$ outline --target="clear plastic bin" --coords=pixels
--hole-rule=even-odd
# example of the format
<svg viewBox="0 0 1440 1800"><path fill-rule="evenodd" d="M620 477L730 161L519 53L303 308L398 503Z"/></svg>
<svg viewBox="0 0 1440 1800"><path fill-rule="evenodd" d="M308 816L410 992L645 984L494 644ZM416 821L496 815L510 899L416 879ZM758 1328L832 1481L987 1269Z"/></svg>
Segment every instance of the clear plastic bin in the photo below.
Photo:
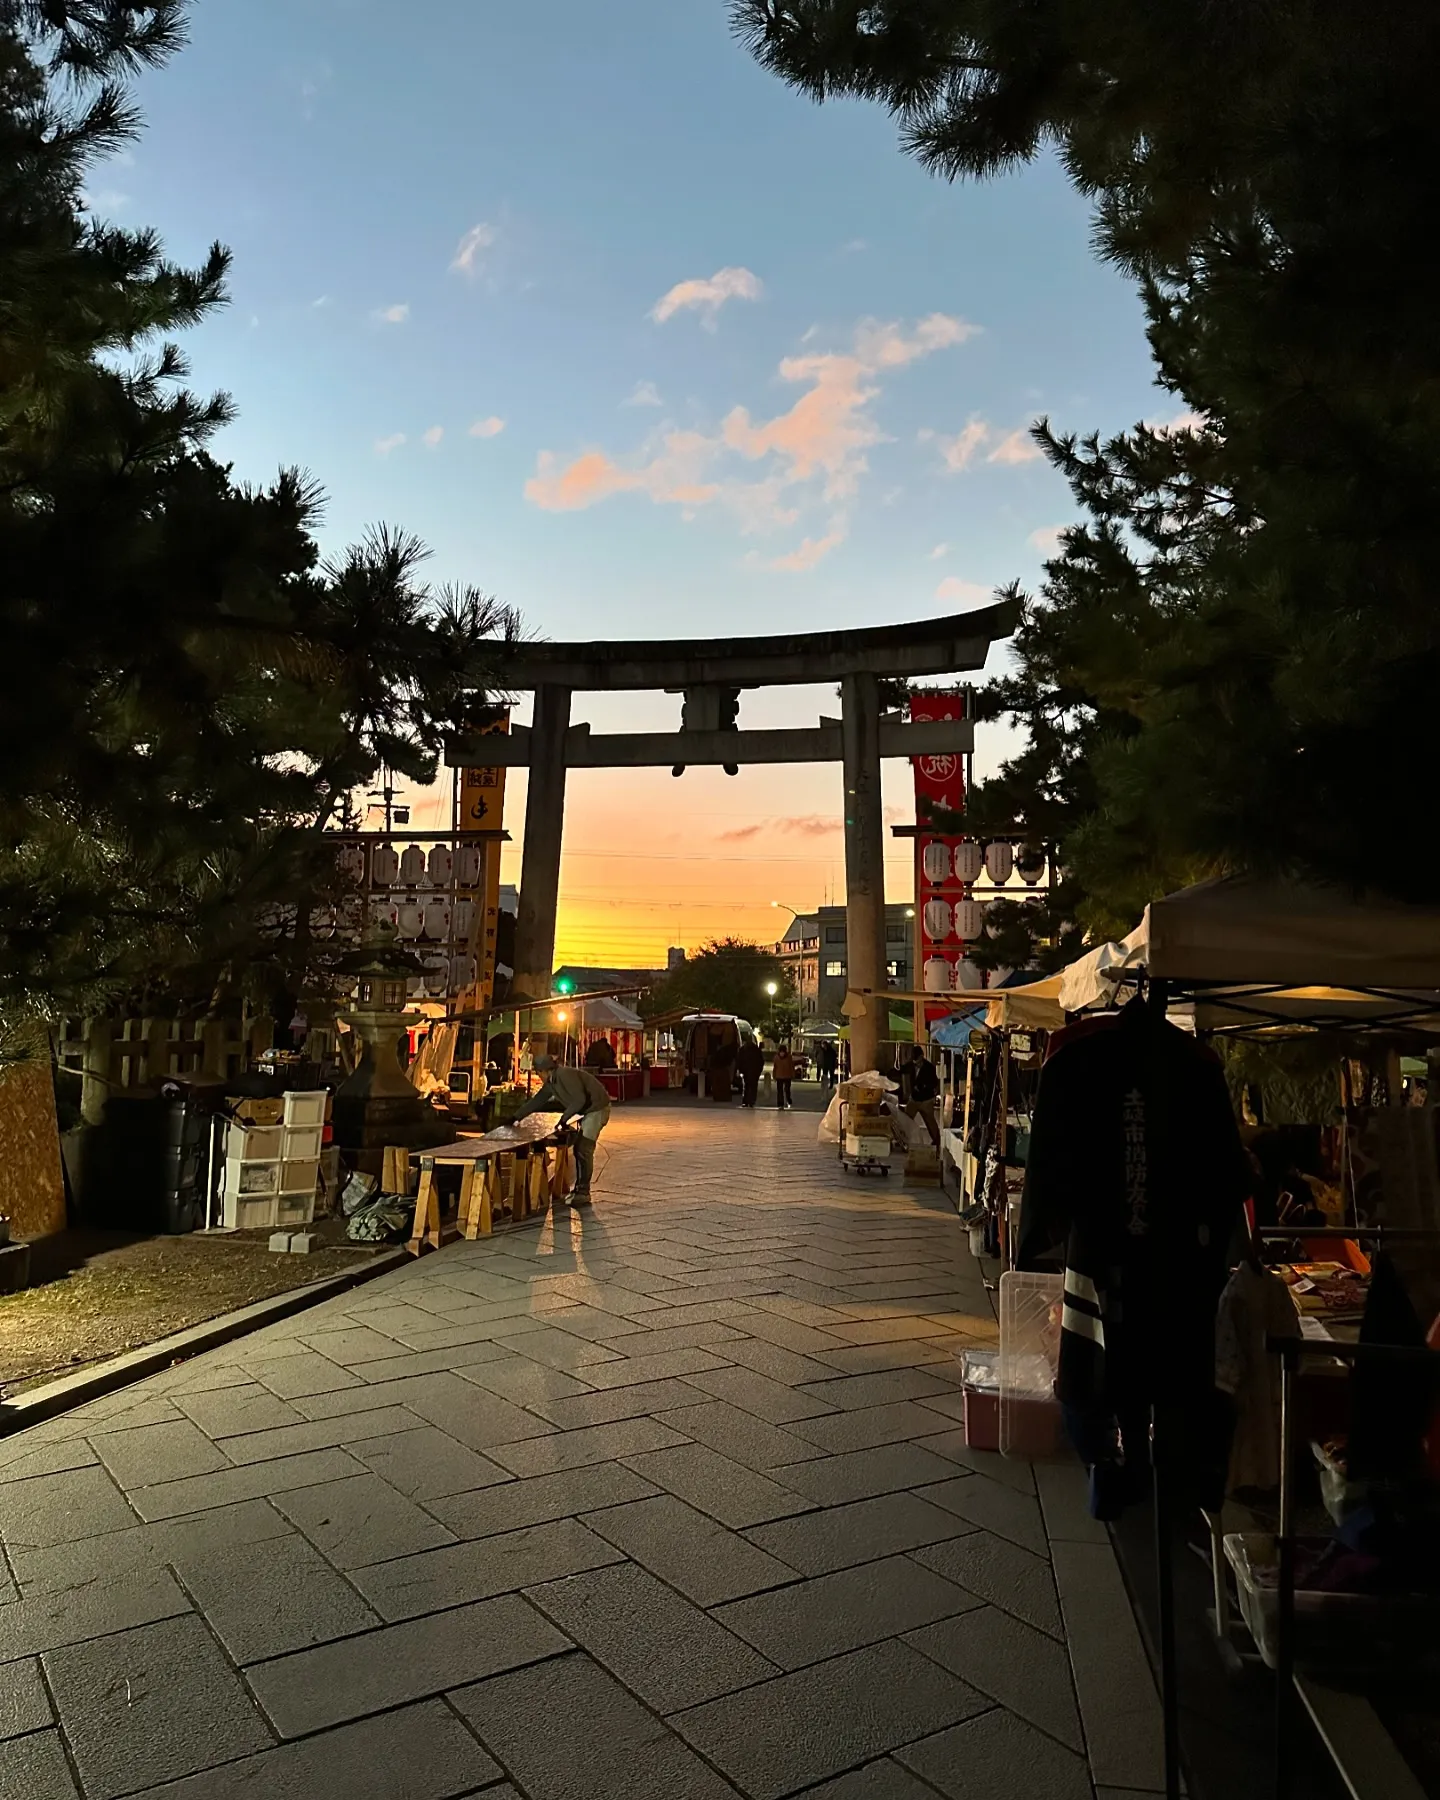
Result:
<svg viewBox="0 0 1440 1800"><path fill-rule="evenodd" d="M1000 1447L1002 1454L1027 1461L1066 1455L1061 1410L1054 1393L1060 1340L1060 1315L1063 1302L1063 1277L1058 1274L1009 1271L1000 1277Z"/></svg>
<svg viewBox="0 0 1440 1800"><path fill-rule="evenodd" d="M1310 1669L1362 1673L1412 1665L1433 1646L1435 1626L1440 1620L1440 1599L1424 1595L1344 1593L1297 1588L1295 1594L1295 1656L1297 1665ZM1235 1575L1240 1611L1265 1664L1273 1669L1278 1663L1278 1554L1274 1536L1263 1533L1235 1533L1224 1536L1224 1553ZM1298 1547L1314 1550L1329 1540L1302 1539Z"/></svg>

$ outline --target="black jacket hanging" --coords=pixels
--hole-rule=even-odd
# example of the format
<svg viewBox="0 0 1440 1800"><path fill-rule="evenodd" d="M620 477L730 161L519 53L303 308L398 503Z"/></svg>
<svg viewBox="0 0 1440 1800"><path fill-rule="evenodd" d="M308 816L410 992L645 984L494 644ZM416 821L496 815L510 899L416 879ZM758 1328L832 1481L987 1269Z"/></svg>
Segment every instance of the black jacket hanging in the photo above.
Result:
<svg viewBox="0 0 1440 1800"><path fill-rule="evenodd" d="M1020 1267L1033 1268L1064 1246L1065 1286L1057 1393L1064 1404L1124 1413L1160 1403L1210 1405L1214 1392L1216 1306L1227 1274L1227 1253L1236 1216L1249 1188L1249 1172L1220 1063L1205 1047L1135 1000L1106 1028L1090 1028L1067 1043L1059 1034L1039 1082L1029 1154L1021 1223Z"/></svg>

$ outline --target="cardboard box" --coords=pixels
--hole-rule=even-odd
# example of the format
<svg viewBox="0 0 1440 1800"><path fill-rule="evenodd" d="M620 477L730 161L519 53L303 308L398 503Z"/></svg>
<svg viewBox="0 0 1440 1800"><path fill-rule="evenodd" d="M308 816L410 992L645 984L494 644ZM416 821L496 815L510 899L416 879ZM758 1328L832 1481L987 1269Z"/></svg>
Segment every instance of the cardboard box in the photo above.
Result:
<svg viewBox="0 0 1440 1800"><path fill-rule="evenodd" d="M278 1126L284 1122L285 1106L284 1097L266 1098L245 1097L227 1099L227 1104L232 1110L236 1119L247 1125Z"/></svg>

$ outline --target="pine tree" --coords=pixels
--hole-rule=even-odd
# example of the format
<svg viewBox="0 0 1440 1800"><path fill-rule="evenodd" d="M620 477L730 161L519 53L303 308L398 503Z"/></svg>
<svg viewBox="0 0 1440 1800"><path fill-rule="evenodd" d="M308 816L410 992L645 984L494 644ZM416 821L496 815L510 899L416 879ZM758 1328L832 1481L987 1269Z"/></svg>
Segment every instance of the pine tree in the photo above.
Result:
<svg viewBox="0 0 1440 1800"><path fill-rule="evenodd" d="M1265 867L1433 898L1440 890L1440 844L1415 824L1414 783L1429 762L1426 698L1440 676L1439 550L1429 525L1440 501L1440 329L1433 303L1440 257L1431 223L1440 197L1440 125L1429 83L1440 45L1440 10L1416 0L1278 0L1266 6L1216 7L1207 0L1034 0L739 0L735 19L764 62L811 95L863 94L892 108L908 150L946 177L990 177L1052 148L1095 209L1097 247L1141 284L1158 381L1189 416L1186 427L1081 439L1041 426L1038 436L1083 513L1026 609L1016 679L995 685L984 702L1030 727L1029 748L973 799L980 828L1023 823L1060 838L1090 924L1116 930L1152 895L1203 872Z"/></svg>
<svg viewBox="0 0 1440 1800"><path fill-rule="evenodd" d="M300 991L335 954L308 937L309 907L335 891L335 858L323 831L382 762L427 780L446 729L463 723L496 637L514 629L508 612L474 591L434 593L416 577L423 550L403 533L382 529L333 565L321 565L311 532L320 512L319 489L295 469L261 489L238 484L206 447L232 413L228 398L190 393L175 336L223 303L228 254L217 244L197 270L168 263L153 232L123 230L94 218L83 199L86 174L138 129L119 83L131 69L167 57L182 39L180 9L168 0L0 0L0 602L8 675L0 728L0 1010L11 1021L121 1006L204 1009L244 990Z"/></svg>

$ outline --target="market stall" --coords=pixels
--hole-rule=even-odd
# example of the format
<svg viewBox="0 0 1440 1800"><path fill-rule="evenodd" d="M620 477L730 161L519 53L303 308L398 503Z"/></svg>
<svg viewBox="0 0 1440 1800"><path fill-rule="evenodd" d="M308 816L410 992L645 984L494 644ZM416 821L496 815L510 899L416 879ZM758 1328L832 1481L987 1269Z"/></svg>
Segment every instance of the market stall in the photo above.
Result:
<svg viewBox="0 0 1440 1800"><path fill-rule="evenodd" d="M1440 1628L1440 1314L1440 1112L1434 1088L1403 1080L1401 1058L1440 1043L1440 911L1246 878L1208 882L1153 903L1135 933L1093 950L1061 975L1057 999L1065 1015L1111 1008L1049 1037L1027 1170L1022 1262L1027 1268L1048 1241L1062 1256L1061 1398L1087 1392L1077 1374L1102 1354L1108 1423L1088 1423L1092 1489L1123 1513L1127 1463L1157 1461L1155 1617L1167 1726L1167 1792L1179 1793L1171 1544L1191 1509L1204 1505L1216 1548L1215 1617L1222 1633L1232 1624L1222 1554L1234 1568L1237 1598L1259 1655L1278 1669L1277 1793L1287 1792L1293 1765L1296 1684L1318 1718L1331 1678L1343 1677L1351 1719L1370 1678L1380 1699L1425 1670ZM1222 1394L1231 1450L1200 1473L1215 1393ZM1356 1795L1364 1773L1328 1725L1325 1736ZM1333 1504L1317 1525L1301 1516L1309 1491Z"/></svg>

